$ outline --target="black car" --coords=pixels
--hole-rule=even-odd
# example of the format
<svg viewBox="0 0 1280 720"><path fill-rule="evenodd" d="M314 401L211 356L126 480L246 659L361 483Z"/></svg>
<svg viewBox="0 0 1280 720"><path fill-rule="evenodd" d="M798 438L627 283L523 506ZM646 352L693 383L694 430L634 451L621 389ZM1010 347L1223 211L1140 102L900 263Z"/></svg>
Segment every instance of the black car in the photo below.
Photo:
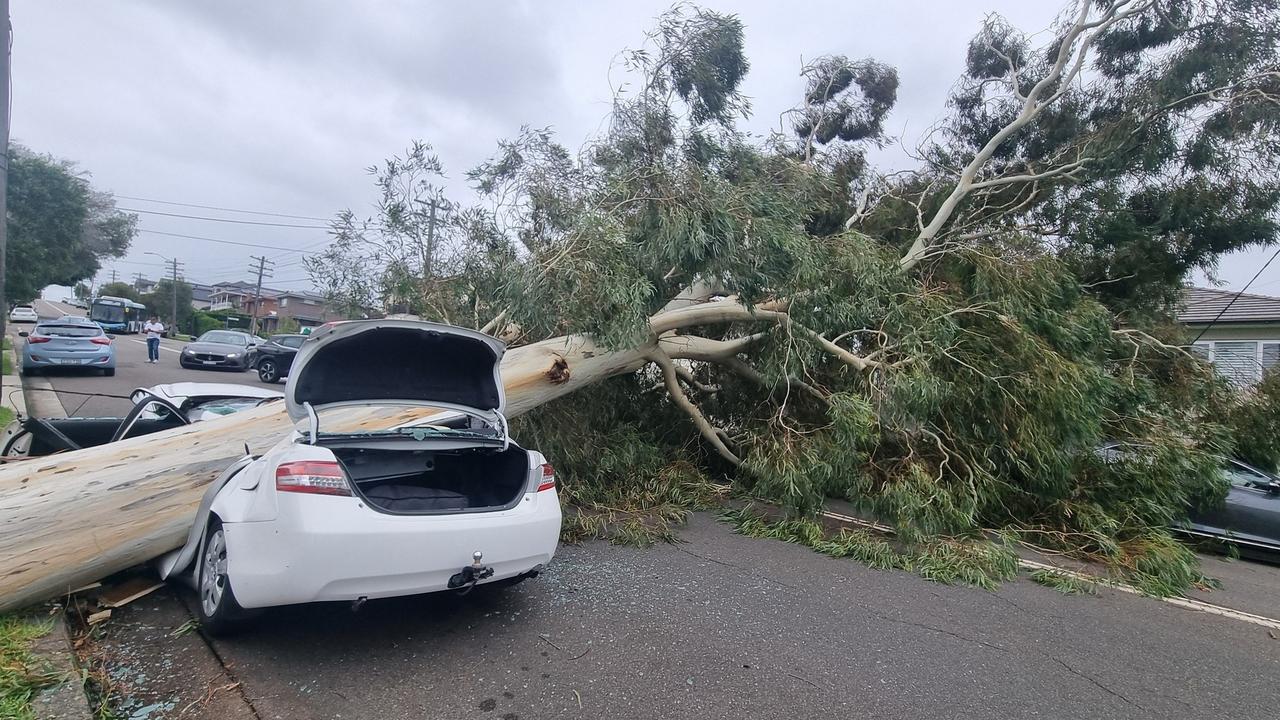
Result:
<svg viewBox="0 0 1280 720"><path fill-rule="evenodd" d="M1239 551L1254 551L1270 560L1280 557L1280 477L1232 458L1220 457L1222 475L1229 483L1229 490L1224 502L1218 508L1194 510L1188 521L1173 528L1178 532L1194 537L1223 541L1235 545ZM1126 443L1108 443L1096 449L1099 455L1105 462L1113 462L1125 457L1133 457L1137 446Z"/></svg>
<svg viewBox="0 0 1280 720"><path fill-rule="evenodd" d="M261 381L267 383L278 383L283 377L288 375L294 358L298 349L308 336L297 334L278 334L270 337L267 342L257 347L256 368Z"/></svg>
<svg viewBox="0 0 1280 720"><path fill-rule="evenodd" d="M1189 525L1181 530L1189 534L1226 540L1243 549L1263 550L1272 553L1280 552L1280 478L1234 459L1224 459L1223 472L1231 485L1225 503L1216 509L1194 514Z"/></svg>
<svg viewBox="0 0 1280 720"><path fill-rule="evenodd" d="M179 357L180 365L185 368L228 369L243 371L255 366L256 358L256 348L262 340L245 332L229 330L211 330L203 334L193 342L184 347Z"/></svg>

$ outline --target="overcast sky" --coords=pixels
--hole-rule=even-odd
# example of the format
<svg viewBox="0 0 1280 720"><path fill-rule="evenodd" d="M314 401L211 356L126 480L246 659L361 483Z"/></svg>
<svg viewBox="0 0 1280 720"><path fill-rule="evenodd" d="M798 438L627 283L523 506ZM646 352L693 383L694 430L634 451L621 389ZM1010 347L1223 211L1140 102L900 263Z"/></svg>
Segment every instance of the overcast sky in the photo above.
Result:
<svg viewBox="0 0 1280 720"><path fill-rule="evenodd" d="M34 150L77 161L99 188L116 193L123 208L241 220L322 226L314 220L249 215L156 203L162 201L325 218L346 207L367 215L376 195L364 168L404 149L414 138L431 142L460 188L464 172L493 153L497 139L514 136L522 125L551 126L573 148L598 130L607 112L619 51L637 46L667 2L480 1L450 3L409 1L263 0L18 0L13 3L13 138ZM968 42L987 12L998 11L1023 30L1042 30L1052 22L1058 3L1017 0L937 0L788 2L708 0L703 6L739 14L746 26L746 46L752 69L744 86L757 112L748 126L765 133L801 95L801 62L826 53L873 57L898 67L902 85L888 128L908 146L940 115ZM187 278L200 282L247 279L251 255L265 255L277 264L271 287L309 288L299 250L313 250L327 242L324 229L256 226L142 213L139 234L127 258L108 266L98 279L160 274L163 261L151 252L181 260ZM1258 251L1225 260L1220 274L1229 287L1240 288L1269 253ZM873 156L879 166L894 169L910 166L901 147L889 147ZM1258 280L1253 289L1280 292L1280 263ZM268 246L254 247L182 238L173 234Z"/></svg>

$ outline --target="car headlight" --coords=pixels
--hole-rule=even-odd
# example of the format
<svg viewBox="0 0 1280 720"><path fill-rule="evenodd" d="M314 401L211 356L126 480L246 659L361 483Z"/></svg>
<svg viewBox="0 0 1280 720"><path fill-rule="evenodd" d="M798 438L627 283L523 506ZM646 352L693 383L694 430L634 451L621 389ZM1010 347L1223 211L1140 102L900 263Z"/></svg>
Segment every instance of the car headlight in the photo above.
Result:
<svg viewBox="0 0 1280 720"><path fill-rule="evenodd" d="M226 356L227 358L232 359L236 358L239 355L236 353L228 353Z"/></svg>
<svg viewBox="0 0 1280 720"><path fill-rule="evenodd" d="M190 355L195 353L189 348L184 348L183 353Z"/></svg>

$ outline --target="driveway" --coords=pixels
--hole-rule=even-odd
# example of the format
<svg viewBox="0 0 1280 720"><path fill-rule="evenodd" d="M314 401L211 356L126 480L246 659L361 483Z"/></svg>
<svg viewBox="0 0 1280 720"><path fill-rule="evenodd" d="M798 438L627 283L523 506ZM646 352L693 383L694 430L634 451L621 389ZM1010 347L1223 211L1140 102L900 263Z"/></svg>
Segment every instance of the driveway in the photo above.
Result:
<svg viewBox="0 0 1280 720"><path fill-rule="evenodd" d="M194 638L173 633L188 616L180 600L166 590L119 611L106 626L100 651L116 659L121 677L130 678L125 708L153 707L152 718L183 717L338 718L700 718L1148 718L1189 717L1274 718L1280 699L1280 644L1266 628L1103 589L1097 597L1066 597L1022 579L993 592L933 584L908 573L878 571L780 542L743 538L707 515L696 515L682 533L683 543L640 550L596 543L564 548L546 575L506 591L373 601L354 614L345 603L286 608L269 611L247 634L178 653L165 649ZM201 699L215 695L221 705L201 716ZM236 714L224 707L231 693L240 705ZM221 664L227 677L208 676ZM193 679L176 691L173 679Z"/></svg>

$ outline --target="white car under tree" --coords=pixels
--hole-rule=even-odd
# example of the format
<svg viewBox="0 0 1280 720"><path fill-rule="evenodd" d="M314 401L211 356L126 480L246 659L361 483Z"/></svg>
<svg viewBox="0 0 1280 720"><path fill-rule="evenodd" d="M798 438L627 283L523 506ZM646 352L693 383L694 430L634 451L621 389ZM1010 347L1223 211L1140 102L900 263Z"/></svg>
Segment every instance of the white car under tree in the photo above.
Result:
<svg viewBox="0 0 1280 720"><path fill-rule="evenodd" d="M314 333L300 348L286 386L285 400L296 429L260 458L244 457L226 470L207 492L186 545L159 561L163 578L184 577L198 589L201 625L215 634L235 627L248 609L320 601L348 601L358 605L369 599L451 590L468 591L477 584L518 581L535 575L551 560L557 548L561 517L552 468L540 453L517 446L508 436L499 366L505 347L497 339L473 331L414 320L342 322ZM430 408L438 412L388 431L364 432L326 428L326 421L345 409L386 407Z"/></svg>

